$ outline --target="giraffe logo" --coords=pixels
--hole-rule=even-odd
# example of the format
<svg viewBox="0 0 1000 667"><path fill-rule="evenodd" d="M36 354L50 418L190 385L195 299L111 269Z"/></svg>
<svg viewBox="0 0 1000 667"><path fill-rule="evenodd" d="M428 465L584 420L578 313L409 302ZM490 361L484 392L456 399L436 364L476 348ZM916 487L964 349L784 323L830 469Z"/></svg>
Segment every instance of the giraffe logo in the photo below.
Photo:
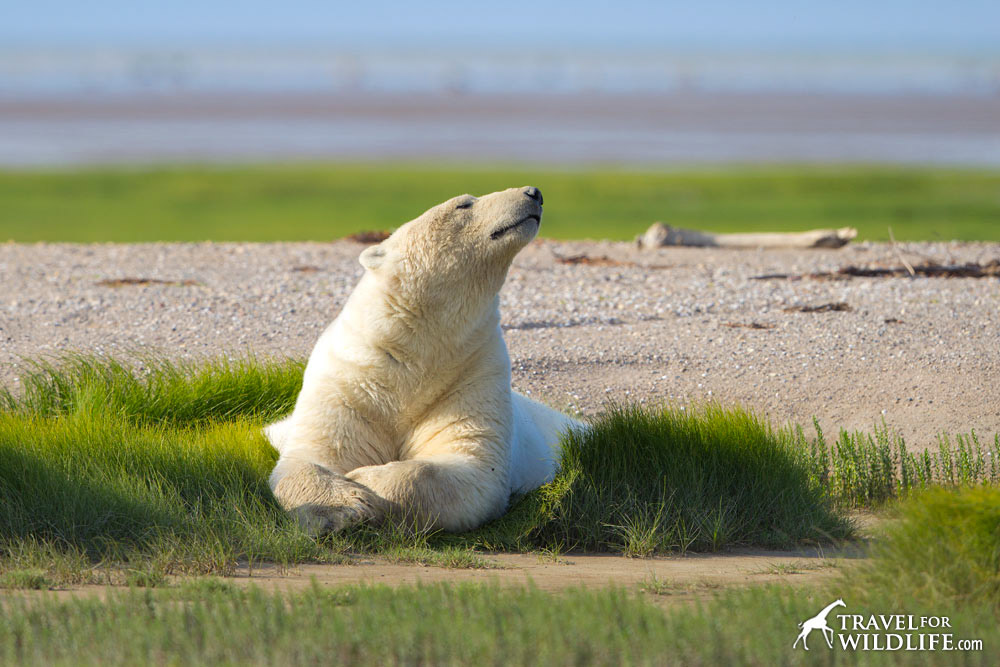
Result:
<svg viewBox="0 0 1000 667"><path fill-rule="evenodd" d="M812 630L819 629L822 633L827 644L832 650L834 631L827 625L826 616L836 607L847 607L842 599L838 599L825 607L816 615L799 624L801 630L792 648L795 649L799 641L801 641L805 650L809 650L806 641L808 636Z"/></svg>

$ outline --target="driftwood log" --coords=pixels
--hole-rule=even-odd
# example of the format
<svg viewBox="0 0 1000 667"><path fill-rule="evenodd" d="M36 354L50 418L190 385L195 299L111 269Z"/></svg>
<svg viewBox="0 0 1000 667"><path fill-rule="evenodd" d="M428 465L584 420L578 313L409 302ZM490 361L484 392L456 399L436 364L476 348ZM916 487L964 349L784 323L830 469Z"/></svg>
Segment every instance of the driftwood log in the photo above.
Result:
<svg viewBox="0 0 1000 667"><path fill-rule="evenodd" d="M844 246L857 236L857 230L849 227L834 230L826 229L786 233L744 233L721 234L672 227L657 221L642 235L636 238L637 245L643 249L673 246L748 248L838 248Z"/></svg>

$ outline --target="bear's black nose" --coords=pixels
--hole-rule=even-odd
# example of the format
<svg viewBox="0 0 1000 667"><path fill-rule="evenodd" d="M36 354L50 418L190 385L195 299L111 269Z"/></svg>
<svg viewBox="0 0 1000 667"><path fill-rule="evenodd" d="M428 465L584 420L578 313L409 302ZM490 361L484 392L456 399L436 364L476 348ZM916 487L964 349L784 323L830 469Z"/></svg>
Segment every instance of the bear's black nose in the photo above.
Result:
<svg viewBox="0 0 1000 667"><path fill-rule="evenodd" d="M541 191L536 187L531 186L524 189L524 194L530 198L538 202L540 205L543 204L543 199Z"/></svg>

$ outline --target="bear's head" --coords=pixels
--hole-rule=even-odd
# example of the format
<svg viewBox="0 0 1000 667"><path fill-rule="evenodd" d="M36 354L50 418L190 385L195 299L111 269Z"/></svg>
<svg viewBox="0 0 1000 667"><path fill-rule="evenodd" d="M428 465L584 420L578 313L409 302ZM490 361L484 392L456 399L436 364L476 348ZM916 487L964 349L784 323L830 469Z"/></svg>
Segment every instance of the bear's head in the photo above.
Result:
<svg viewBox="0 0 1000 667"><path fill-rule="evenodd" d="M442 308L446 305L463 303L472 308L485 299L492 300L500 290L514 256L537 235L542 215L542 196L539 188L522 186L478 197L460 195L432 208L419 217L401 226L385 241L362 252L359 260L371 277L386 288L395 297L424 308Z"/></svg>

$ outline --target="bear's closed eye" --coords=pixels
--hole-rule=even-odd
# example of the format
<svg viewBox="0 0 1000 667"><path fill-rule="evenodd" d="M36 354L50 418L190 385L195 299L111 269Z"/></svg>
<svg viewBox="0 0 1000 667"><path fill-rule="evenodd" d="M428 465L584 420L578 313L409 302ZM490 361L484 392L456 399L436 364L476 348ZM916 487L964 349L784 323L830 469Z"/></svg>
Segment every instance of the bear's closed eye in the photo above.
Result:
<svg viewBox="0 0 1000 667"><path fill-rule="evenodd" d="M472 207L474 203L474 201L469 200L471 201L466 201L458 204L456 205L456 209L467 209Z"/></svg>

